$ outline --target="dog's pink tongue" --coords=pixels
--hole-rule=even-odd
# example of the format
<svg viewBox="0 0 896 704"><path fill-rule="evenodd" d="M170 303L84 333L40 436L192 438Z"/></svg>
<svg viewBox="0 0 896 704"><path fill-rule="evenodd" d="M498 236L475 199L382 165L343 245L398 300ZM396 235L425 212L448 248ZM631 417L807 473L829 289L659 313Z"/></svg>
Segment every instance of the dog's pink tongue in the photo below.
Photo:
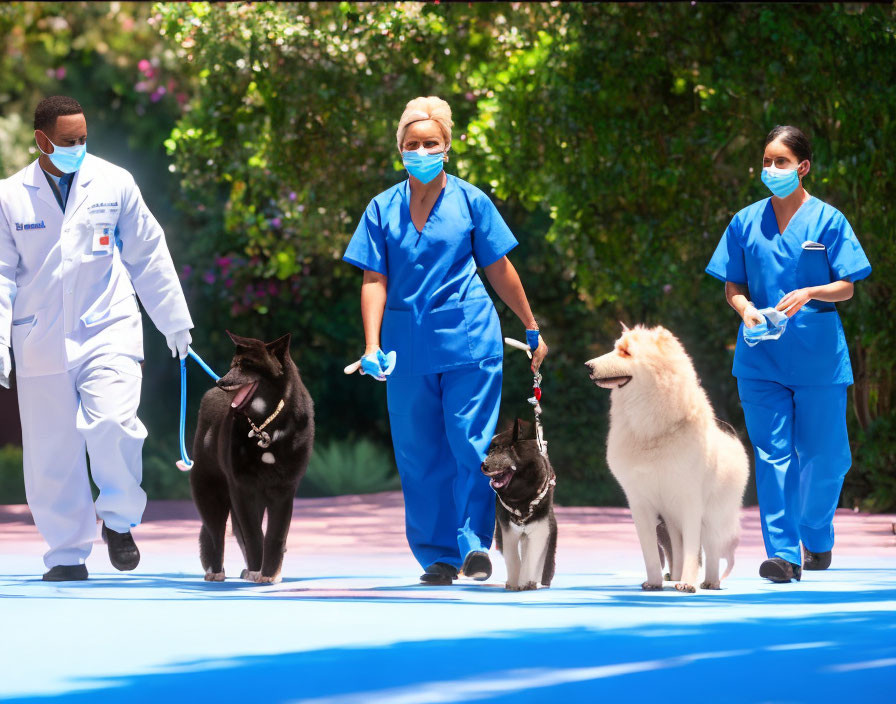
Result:
<svg viewBox="0 0 896 704"><path fill-rule="evenodd" d="M250 383L242 386L238 389L232 401L231 408L238 408L243 404L251 392L254 385Z"/></svg>

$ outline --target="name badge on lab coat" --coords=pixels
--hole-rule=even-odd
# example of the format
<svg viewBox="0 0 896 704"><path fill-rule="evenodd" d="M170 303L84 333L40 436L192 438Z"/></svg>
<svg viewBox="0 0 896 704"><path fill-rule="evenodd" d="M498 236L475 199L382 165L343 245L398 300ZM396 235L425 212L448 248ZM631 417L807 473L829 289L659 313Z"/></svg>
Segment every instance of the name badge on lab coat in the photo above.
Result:
<svg viewBox="0 0 896 704"><path fill-rule="evenodd" d="M95 224L94 231L92 252L95 254L110 254L114 245L114 227L110 224Z"/></svg>
<svg viewBox="0 0 896 704"><path fill-rule="evenodd" d="M825 245L814 241L808 240L802 243L802 249L807 250L811 250L822 251L826 250Z"/></svg>

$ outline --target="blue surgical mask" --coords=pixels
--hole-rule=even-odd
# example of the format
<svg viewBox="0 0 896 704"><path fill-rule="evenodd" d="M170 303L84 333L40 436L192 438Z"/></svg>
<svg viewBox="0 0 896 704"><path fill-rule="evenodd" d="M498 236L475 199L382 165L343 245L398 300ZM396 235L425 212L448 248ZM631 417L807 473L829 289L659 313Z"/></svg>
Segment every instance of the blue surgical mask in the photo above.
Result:
<svg viewBox="0 0 896 704"><path fill-rule="evenodd" d="M81 166L86 155L86 144L76 145L68 147L59 146L50 141L54 148L53 152L49 154L40 150L43 154L47 155L53 165L60 171L64 173L72 173L78 170Z"/></svg>
<svg viewBox="0 0 896 704"><path fill-rule="evenodd" d="M774 195L780 198L785 198L795 191L799 184L799 177L797 169L788 170L780 169L773 165L768 167L764 167L761 175L761 179Z"/></svg>
<svg viewBox="0 0 896 704"><path fill-rule="evenodd" d="M434 179L443 170L444 158L444 153L440 152L432 154L419 151L406 151L402 153L403 161L404 165L408 172L422 183L426 184Z"/></svg>

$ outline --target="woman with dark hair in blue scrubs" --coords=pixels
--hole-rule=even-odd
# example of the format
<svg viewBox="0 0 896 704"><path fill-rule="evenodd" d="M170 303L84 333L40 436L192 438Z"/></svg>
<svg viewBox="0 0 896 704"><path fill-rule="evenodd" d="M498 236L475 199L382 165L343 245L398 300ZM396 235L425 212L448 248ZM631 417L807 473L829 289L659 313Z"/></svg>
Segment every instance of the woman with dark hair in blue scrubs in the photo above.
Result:
<svg viewBox="0 0 896 704"><path fill-rule="evenodd" d="M516 271L505 255L518 244L489 198L480 190L443 170L451 142L451 111L446 101L430 96L409 101L399 123L396 142L410 177L372 199L344 254L344 260L364 270L361 303L366 345L361 371L387 383L387 399L394 449L405 501L406 532L413 555L425 570L420 582L432 585L451 584L461 568L465 576L484 581L492 574L488 553L494 530L495 495L480 469L497 423L501 395L503 343L498 315L476 270L481 266L495 291L523 322L533 354L532 369L537 371L547 352Z"/></svg>
<svg viewBox="0 0 896 704"><path fill-rule="evenodd" d="M847 387L854 382L843 329L834 303L851 299L856 281L868 276L872 268L847 219L835 208L808 194L802 184L811 167L812 153L809 139L795 126L778 126L767 135L761 178L773 195L738 211L725 232L706 271L725 283L726 298L743 320L736 346L733 369L755 458L757 487L763 535L768 559L760 566L760 575L776 583L801 579L802 570L824 570L830 565L834 540L833 518L845 474L852 463L846 425Z"/></svg>

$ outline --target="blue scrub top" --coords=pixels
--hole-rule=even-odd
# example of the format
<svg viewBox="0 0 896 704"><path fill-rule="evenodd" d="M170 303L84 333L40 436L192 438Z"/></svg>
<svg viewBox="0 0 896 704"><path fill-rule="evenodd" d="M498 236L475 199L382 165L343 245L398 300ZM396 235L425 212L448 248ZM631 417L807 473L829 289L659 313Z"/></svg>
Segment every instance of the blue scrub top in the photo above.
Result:
<svg viewBox="0 0 896 704"><path fill-rule="evenodd" d="M794 215L782 234L779 230L770 197L745 208L736 214L723 235L706 271L718 279L748 286L751 299L757 309L775 306L788 293L796 289L826 284L843 279L854 281L867 277L871 271L871 266L848 221L837 209L811 196ZM733 374L739 378L762 379L790 385L852 384L853 377L843 328L834 304L812 300L791 318L779 340L764 340L752 348L746 344L740 327L735 351ZM820 244L823 248L805 248L808 241Z"/></svg>
<svg viewBox="0 0 896 704"><path fill-rule="evenodd" d="M491 201L481 190L452 175L447 175L447 183L435 203L422 232L417 230L410 216L410 186L406 179L371 200L343 256L347 263L387 276L387 301L382 324L381 339L383 350L397 352L397 361L392 376L437 373L503 354L503 344L497 312L477 272L477 267L486 267L502 258L518 243Z"/></svg>

